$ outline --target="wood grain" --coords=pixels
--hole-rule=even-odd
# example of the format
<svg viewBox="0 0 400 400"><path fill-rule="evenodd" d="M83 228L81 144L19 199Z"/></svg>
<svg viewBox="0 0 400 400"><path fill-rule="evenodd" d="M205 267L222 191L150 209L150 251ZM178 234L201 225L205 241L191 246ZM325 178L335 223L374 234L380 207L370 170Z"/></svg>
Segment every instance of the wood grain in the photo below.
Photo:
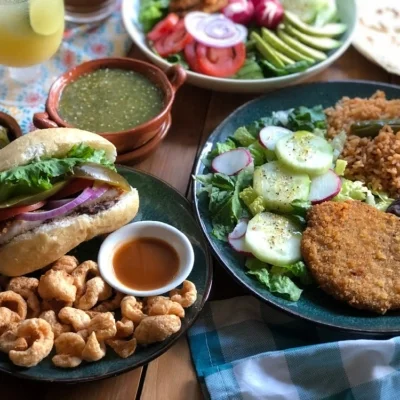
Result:
<svg viewBox="0 0 400 400"><path fill-rule="evenodd" d="M147 371L141 396L141 400L159 400L163 399L180 400L199 400L203 398L191 361L189 347L186 338L181 338L169 351L149 364Z"/></svg>

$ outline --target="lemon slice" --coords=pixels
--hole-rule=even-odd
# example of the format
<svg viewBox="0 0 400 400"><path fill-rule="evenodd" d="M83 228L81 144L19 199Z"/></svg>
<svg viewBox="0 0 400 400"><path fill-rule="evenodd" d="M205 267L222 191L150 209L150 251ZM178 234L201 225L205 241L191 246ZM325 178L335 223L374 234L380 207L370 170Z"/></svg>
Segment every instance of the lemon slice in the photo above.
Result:
<svg viewBox="0 0 400 400"><path fill-rule="evenodd" d="M30 6L29 13L30 23L31 27L35 33L46 36L51 35L55 33L60 29L64 22L64 8L62 0L30 0Z"/></svg>

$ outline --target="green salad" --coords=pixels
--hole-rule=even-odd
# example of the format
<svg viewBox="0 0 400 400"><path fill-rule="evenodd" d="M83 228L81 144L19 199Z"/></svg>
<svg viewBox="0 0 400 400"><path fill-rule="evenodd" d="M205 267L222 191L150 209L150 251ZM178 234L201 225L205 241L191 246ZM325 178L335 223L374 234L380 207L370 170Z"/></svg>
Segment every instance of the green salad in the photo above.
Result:
<svg viewBox="0 0 400 400"><path fill-rule="evenodd" d="M240 127L223 142L217 143L203 160L208 173L193 177L200 185L198 196L206 196L213 237L219 240L229 242L233 250L246 256L245 266L248 274L256 279L272 293L291 301L297 301L305 287L313 282L302 259L300 245L303 232L306 226L307 211L314 205L329 200L333 201L360 200L383 211L394 201L384 193L372 192L363 182L344 179L346 161L339 159L347 137L344 131L332 140L327 139L327 125L325 113L321 104L311 108L302 106L294 109L277 111L246 126Z"/></svg>

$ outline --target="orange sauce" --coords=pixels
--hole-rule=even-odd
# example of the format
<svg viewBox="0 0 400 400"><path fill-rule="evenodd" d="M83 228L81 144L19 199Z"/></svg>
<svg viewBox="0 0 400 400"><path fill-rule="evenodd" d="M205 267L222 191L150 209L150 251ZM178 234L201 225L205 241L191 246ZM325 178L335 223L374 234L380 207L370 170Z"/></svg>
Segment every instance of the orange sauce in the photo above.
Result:
<svg viewBox="0 0 400 400"><path fill-rule="evenodd" d="M138 290L151 290L159 288L167 284L174 278L178 271L180 259L175 249L163 240L147 237L143 238L138 238L125 242L116 249L112 261L115 274L118 280L127 287Z"/></svg>

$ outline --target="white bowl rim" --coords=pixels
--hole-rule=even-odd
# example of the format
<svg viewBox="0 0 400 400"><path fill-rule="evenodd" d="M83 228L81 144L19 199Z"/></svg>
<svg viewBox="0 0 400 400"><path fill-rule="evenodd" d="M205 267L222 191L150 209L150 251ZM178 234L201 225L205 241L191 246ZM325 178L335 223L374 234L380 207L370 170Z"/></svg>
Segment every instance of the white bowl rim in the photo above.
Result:
<svg viewBox="0 0 400 400"><path fill-rule="evenodd" d="M249 80L243 79L219 78L209 76L191 71L186 71L188 78L192 78L199 79L206 83L212 84L219 83L223 83L230 86L239 88L244 84L252 87L256 87L261 84L269 83L274 84L284 83L288 81L295 81L305 76L308 77L325 69L340 57L350 46L353 40L358 16L357 8L354 0L348 0L353 2L355 11L353 18L354 23L346 39L339 48L336 49L327 59L312 66L306 70L292 74L279 77L272 77L260 79L253 79ZM151 51L148 46L135 40L133 32L138 29L135 25L131 18L133 13L132 0L122 0L122 17L125 28L134 44L146 55L146 57L159 66L162 65L165 70L173 65Z"/></svg>
<svg viewBox="0 0 400 400"><path fill-rule="evenodd" d="M98 254L98 264L100 273L103 279L112 287L119 292L138 297L146 297L160 295L165 293L177 287L185 281L192 271L194 263L194 251L191 243L187 236L178 229L171 225L158 221L139 221L132 222L120 228L108 235L101 245ZM112 276L110 272L113 268L108 255L108 251L112 251L118 246L114 246L110 249L111 243L116 239L119 245L135 237L141 237L135 235L135 231L141 227L151 227L158 230L171 233L181 242L185 251L185 256L189 260L183 265L181 265L175 278L165 285L157 289L147 290L138 290L130 288L126 286ZM180 261L182 258L175 246L174 248L178 253ZM122 239L117 239L120 235Z"/></svg>

